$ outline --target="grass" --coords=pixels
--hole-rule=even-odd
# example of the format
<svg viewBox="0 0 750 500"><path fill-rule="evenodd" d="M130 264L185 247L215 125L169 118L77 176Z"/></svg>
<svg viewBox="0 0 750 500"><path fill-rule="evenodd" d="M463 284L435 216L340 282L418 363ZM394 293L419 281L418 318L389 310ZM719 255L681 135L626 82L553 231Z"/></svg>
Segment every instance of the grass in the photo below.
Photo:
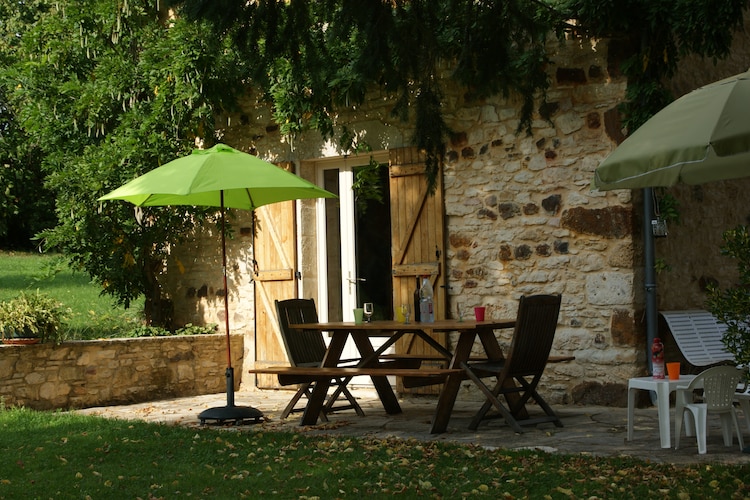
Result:
<svg viewBox="0 0 750 500"><path fill-rule="evenodd" d="M90 281L89 277L83 273L71 271L61 256L57 255L14 252L0 252L0 302L15 298L21 291L44 293L63 303L70 311L66 326L66 339L85 339L108 338L124 336L140 324L140 314L142 310L142 301L134 304L127 310L114 304L111 298L100 295L100 288Z"/></svg>
<svg viewBox="0 0 750 500"><path fill-rule="evenodd" d="M244 430L198 429L61 413L49 413L15 408L0 410L0 454L5 460L0 472L0 498L172 498L177 497L216 498L255 498L266 495L281 498L346 498L367 497L494 498L747 498L750 494L750 466L703 465L683 466L649 463L633 459L568 456L531 451L488 450L475 446L397 439L384 440L310 436L296 433L266 432L261 425Z"/></svg>

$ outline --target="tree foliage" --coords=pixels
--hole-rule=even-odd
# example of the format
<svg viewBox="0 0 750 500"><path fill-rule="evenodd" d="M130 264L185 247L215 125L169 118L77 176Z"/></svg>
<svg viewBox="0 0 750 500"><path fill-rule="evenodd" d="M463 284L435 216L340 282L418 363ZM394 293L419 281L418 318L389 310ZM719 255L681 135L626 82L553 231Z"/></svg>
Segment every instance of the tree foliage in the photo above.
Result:
<svg viewBox="0 0 750 500"><path fill-rule="evenodd" d="M337 108L355 106L364 102L367 91L379 87L395 97L392 115L415 122L414 144L427 152L426 171L432 185L445 150L445 141L450 131L442 115L444 78L448 67L454 67L451 78L465 89L468 100L476 100L499 92L521 96L523 101L520 128L530 128L535 99L543 95L548 86L546 67L548 60L546 43L550 33L561 30L563 19L545 4L531 1L402 0L394 1L372 0L309 0L244 2L236 0L179 0L174 2L189 19L210 19L218 32L232 36L240 51L252 59L250 76L254 84L264 90L283 133L293 135L313 127L330 138Z"/></svg>
<svg viewBox="0 0 750 500"><path fill-rule="evenodd" d="M206 24L166 18L151 0L137 0L121 3L104 0L90 0L71 2L3 2L4 10L33 8L34 14L21 32L10 26L2 32L4 47L11 47L8 66L1 74L2 88L29 143L42 154L47 188L55 194L58 225L42 234L48 247L59 249L103 286L104 291L126 306L136 297L146 294L147 314L163 324L169 317L159 312L164 300L157 279L166 249L201 220L200 213L181 208L133 210L127 203L96 203L98 197L137 176L193 149L197 139L211 141L216 111L231 102L232 89L240 89L241 60Z"/></svg>
<svg viewBox="0 0 750 500"><path fill-rule="evenodd" d="M38 148L28 140L28 136L19 124L14 110L9 104L4 86L0 84L0 240L5 242L5 248L14 249L29 249L33 243L32 239L35 234L44 229L53 227L55 223L54 212L54 195L44 188L44 174L41 167L42 157ZM4 3L0 2L0 26L5 31L20 35L33 19L35 11L20 8L12 13ZM7 67L13 62L11 56L19 41L19 36L0 38L0 68Z"/></svg>
<svg viewBox="0 0 750 500"><path fill-rule="evenodd" d="M521 98L519 132L529 131L536 105L544 102L548 83L550 36L568 30L583 36L606 37L621 43L627 56L621 69L628 78L628 100L623 107L628 127L634 128L671 99L663 84L672 75L682 55L692 53L719 59L728 53L734 30L741 22L746 0L255 0L127 0L0 0L0 155L3 180L13 174L15 185L35 186L41 177L56 203L57 226L43 233L46 243L61 250L102 284L103 290L125 305L142 293L152 307L163 300L157 279L165 250L205 215L184 209L145 209L136 215L126 203L97 204L96 198L147 170L188 152L197 142L214 143L216 115L232 107L236 94L251 88L270 104L281 132L291 138L312 128L335 140L339 110L359 107L370 91L378 89L393 97L392 115L413 122L416 132L411 141L426 152L428 177L434 183L451 132L443 116L443 93L447 77L462 88L468 103L499 93ZM8 213L30 210L17 202L30 196L5 192L0 194L0 236ZM177 17L168 17L166 7L173 8Z"/></svg>
<svg viewBox="0 0 750 500"><path fill-rule="evenodd" d="M737 363L746 366L750 363L750 233L747 226L739 226L733 229L725 231L723 235L724 243L722 247L722 254L736 260L739 281L736 285L723 289L715 285L709 287L708 294L707 306L711 312L718 320L727 325L727 329L722 339L728 351L734 355Z"/></svg>
<svg viewBox="0 0 750 500"><path fill-rule="evenodd" d="M233 37L240 51L252 60L250 76L255 85L264 90L284 134L294 135L311 127L330 137L337 107L362 104L368 89L378 86L397 98L392 114L415 122L414 144L427 152L427 173L433 182L450 130L442 116L442 85L447 66L453 68L451 78L464 88L469 101L498 93L520 95L522 102L519 129L529 131L536 104L543 103L549 83L547 78L549 36L567 31L583 36L613 39L620 44L625 55L621 70L628 79L627 100L622 107L626 128L633 130L673 99L665 85L686 53L717 59L727 56L735 30L741 27L747 0L532 0L528 1L466 0L295 0L288 1L266 0L247 2L240 0L172 0L189 19L210 19L218 32Z"/></svg>
<svg viewBox="0 0 750 500"><path fill-rule="evenodd" d="M691 54L716 60L724 58L728 55L735 32L742 27L744 11L748 8L746 0L564 0L560 5L578 22L580 33L595 37L610 39L624 44L626 57L620 69L628 79L627 98L621 109L626 127L631 132L672 101L673 97L666 87L666 83L674 74L683 56Z"/></svg>

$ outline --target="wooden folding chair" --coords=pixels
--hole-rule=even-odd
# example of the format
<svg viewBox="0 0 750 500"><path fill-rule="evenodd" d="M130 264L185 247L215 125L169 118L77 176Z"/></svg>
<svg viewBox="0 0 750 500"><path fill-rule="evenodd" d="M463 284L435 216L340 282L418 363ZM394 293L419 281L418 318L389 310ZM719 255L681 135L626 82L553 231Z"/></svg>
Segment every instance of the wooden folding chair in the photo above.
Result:
<svg viewBox="0 0 750 500"><path fill-rule="evenodd" d="M516 324L510 348L505 359L492 359L480 362L468 363L465 367L467 374L477 385L486 397L486 401L471 422L469 428L474 431L486 416L490 408L494 406L514 431L522 434L521 424L528 425L544 422L553 422L557 427L562 427L562 423L552 409L536 391L537 386L547 364L557 324L561 301L561 295L534 295L520 298ZM532 398L544 411L546 415L536 418L528 418L525 405ZM480 379L494 376L497 382L492 389ZM507 408L498 398L501 394L505 396Z"/></svg>
<svg viewBox="0 0 750 500"><path fill-rule="evenodd" d="M318 317L314 299L288 299L275 302L276 309L283 341L291 365L295 367L316 367L321 365L326 352L326 346L321 332L313 330L304 330L294 329L292 325L304 323L318 323ZM352 409L360 416L364 416L364 412L346 386L352 377L345 379L332 379L334 390L329 396L321 414L321 419L327 421L326 414L341 410ZM294 408L303 395L309 398L315 380L300 380L298 390L281 414L281 418L285 419L293 412L303 411L305 408ZM334 406L340 396L344 396L348 403ZM346 360L350 362L357 360Z"/></svg>

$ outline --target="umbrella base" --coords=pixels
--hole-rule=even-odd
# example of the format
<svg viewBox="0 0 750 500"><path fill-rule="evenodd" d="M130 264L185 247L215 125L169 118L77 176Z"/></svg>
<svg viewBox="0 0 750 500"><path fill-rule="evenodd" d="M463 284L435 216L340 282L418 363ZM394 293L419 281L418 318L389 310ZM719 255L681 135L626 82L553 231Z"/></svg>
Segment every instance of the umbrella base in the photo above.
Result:
<svg viewBox="0 0 750 500"><path fill-rule="evenodd" d="M226 369L225 375L226 379L226 388L227 402L226 406L209 408L205 410L198 415L201 425L205 424L208 419L219 425L232 422L236 425L240 425L244 423L259 423L263 417L263 413L259 410L252 407L240 406L235 406L234 401L234 372L231 366Z"/></svg>
<svg viewBox="0 0 750 500"><path fill-rule="evenodd" d="M245 423L260 423L263 417L263 413L259 410L252 407L240 406L224 406L220 407L209 408L203 411L198 415L201 425L205 425L207 421L214 421L215 424L222 425L233 422L235 426Z"/></svg>

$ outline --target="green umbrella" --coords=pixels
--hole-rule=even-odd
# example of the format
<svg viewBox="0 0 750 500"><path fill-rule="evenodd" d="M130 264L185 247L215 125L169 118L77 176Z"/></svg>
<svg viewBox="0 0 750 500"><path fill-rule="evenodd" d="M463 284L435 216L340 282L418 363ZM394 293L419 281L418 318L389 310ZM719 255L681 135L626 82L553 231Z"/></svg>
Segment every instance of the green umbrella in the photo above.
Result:
<svg viewBox="0 0 750 500"><path fill-rule="evenodd" d="M702 87L681 97L664 108L633 133L604 160L596 170L591 187L604 190L671 186L679 182L694 184L750 176L750 114L747 107L750 102L750 71Z"/></svg>
<svg viewBox="0 0 750 500"><path fill-rule="evenodd" d="M218 144L207 150L196 149L190 155L176 159L133 180L100 198L99 200L126 200L138 206L157 206L180 205L219 207L221 211L222 230L221 234L227 362L227 407L208 409L199 415L201 422L210 419L221 422L228 420L258 419L263 415L254 408L234 406L234 380L231 356L226 261L225 224L225 207L251 210L264 205L297 199L332 198L337 196L297 176L256 157L236 150L223 144Z"/></svg>
<svg viewBox="0 0 750 500"><path fill-rule="evenodd" d="M301 178L259 158L239 151L223 144L218 144L207 150L196 149L190 155L176 159L133 180L104 196L98 200L126 200L138 206L154 206L183 205L221 207L223 198L223 207L250 210L264 205L290 200L336 196Z"/></svg>

